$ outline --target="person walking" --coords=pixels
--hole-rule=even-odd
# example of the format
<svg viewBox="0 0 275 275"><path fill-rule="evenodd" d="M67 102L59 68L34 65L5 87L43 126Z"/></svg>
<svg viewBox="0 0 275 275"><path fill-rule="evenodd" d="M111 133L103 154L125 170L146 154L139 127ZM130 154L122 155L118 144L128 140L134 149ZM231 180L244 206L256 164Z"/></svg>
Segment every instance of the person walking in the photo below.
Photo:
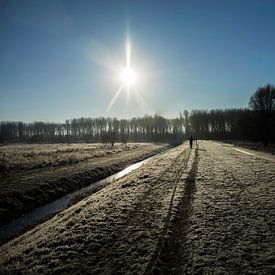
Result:
<svg viewBox="0 0 275 275"><path fill-rule="evenodd" d="M192 134L189 139L190 147L192 150L193 143L193 139Z"/></svg>

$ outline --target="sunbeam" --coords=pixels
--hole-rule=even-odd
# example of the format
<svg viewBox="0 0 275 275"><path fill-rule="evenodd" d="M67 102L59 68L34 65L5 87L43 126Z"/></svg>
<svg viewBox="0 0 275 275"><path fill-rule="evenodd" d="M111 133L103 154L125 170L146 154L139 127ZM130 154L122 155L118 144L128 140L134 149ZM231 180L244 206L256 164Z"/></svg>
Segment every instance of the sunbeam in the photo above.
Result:
<svg viewBox="0 0 275 275"><path fill-rule="evenodd" d="M131 48L130 41L127 41L126 46L126 67L129 68L130 68L131 56Z"/></svg>
<svg viewBox="0 0 275 275"><path fill-rule="evenodd" d="M110 71L115 72L116 72L118 67L120 63L117 57L113 54L111 49L98 41L94 40L91 40L87 49L86 48L86 53L89 59L93 62Z"/></svg>
<svg viewBox="0 0 275 275"><path fill-rule="evenodd" d="M139 105L140 106L147 112L148 111L150 111L150 106L149 106L139 90L138 91L138 87L134 87L133 92L134 90L134 94L136 98L137 102Z"/></svg>
<svg viewBox="0 0 275 275"><path fill-rule="evenodd" d="M137 84L139 79L137 73L132 66L131 61L131 44L129 39L127 39L125 47L125 52L126 62L125 67L120 70L119 75L119 79L121 83L121 84L118 90L113 97L107 108L108 112L110 110L116 101L122 90L125 88L126 98L127 105L129 102L130 94L133 89Z"/></svg>
<svg viewBox="0 0 275 275"><path fill-rule="evenodd" d="M108 112L110 110L118 97L124 87L125 86L121 85L112 99L107 108Z"/></svg>

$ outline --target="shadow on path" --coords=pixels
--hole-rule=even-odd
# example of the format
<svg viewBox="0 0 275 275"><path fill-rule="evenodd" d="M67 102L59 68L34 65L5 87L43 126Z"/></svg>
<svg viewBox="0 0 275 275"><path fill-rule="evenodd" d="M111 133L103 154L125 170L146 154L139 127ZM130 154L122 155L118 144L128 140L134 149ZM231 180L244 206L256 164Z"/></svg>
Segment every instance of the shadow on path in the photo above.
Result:
<svg viewBox="0 0 275 275"><path fill-rule="evenodd" d="M177 216L172 222L168 238L166 240L156 265L150 270L145 273L158 274L185 274L187 269L189 257L189 252L186 246L186 236L189 229L190 215L192 204L193 196L196 190L195 181L198 168L198 147L195 150L195 157L193 162L192 167L187 179L186 178L184 193L181 201L179 207Z"/></svg>

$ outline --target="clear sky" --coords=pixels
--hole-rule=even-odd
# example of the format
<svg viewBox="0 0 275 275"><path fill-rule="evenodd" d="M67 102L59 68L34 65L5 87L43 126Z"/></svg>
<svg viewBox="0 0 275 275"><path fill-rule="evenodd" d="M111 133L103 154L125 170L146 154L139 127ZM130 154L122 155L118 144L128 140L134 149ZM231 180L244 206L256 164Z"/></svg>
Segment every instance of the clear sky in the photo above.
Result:
<svg viewBox="0 0 275 275"><path fill-rule="evenodd" d="M62 121L67 118L104 116L129 117L155 113L170 117L176 116L184 109L200 109L246 107L250 96L255 92L256 88L267 83L275 84L275 0L223 0L137 1L102 0L96 1L62 0L0 0L0 120L45 121ZM125 46L127 38L131 45L131 65L138 76L136 85L130 89L128 98L126 89L122 89L112 107L108 109L109 104L120 86L119 74L126 63Z"/></svg>

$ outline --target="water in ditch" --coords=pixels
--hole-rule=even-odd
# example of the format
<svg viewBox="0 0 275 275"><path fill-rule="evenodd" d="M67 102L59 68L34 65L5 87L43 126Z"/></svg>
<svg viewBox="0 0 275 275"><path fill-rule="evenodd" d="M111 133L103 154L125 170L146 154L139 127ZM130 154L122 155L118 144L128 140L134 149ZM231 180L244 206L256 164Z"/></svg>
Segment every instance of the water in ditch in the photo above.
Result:
<svg viewBox="0 0 275 275"><path fill-rule="evenodd" d="M164 153L164 152L158 154L148 158L144 160L131 165L127 167L121 171L110 176L106 178L93 183L70 194L64 196L54 201L40 207L34 209L17 218L2 225L0 229L0 241L4 241L12 238L25 230L33 225L37 224L41 221L65 209L73 203L80 194L85 194L83 193L91 194L94 190L98 190L104 187L108 184L123 177L124 176L135 170L150 160Z"/></svg>

